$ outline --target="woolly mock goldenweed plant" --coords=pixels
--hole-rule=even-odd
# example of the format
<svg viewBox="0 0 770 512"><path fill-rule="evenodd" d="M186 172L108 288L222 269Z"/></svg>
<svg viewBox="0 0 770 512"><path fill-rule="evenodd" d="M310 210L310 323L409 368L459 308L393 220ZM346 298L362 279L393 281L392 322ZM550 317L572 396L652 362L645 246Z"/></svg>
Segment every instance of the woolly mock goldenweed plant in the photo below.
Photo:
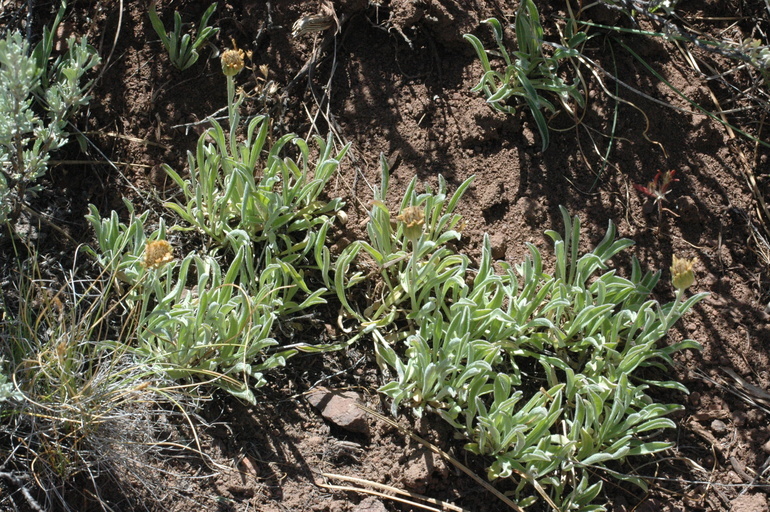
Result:
<svg viewBox="0 0 770 512"><path fill-rule="evenodd" d="M332 140L315 139L319 154L315 165L311 169L308 143L294 134L287 134L268 145L270 121L266 116L257 116L248 123L244 140L237 141L236 134L240 118L238 113L242 98L235 98L233 78L243 66L243 50L233 49L223 53L222 66L228 83L229 135L215 120L211 120L212 127L199 138L196 152L188 154L189 178L185 179L167 165L164 169L183 192L184 201L166 204L195 230L204 234L219 247L234 251L242 244L254 244L258 249L256 268L264 268L274 263L293 266L301 266L323 261L323 249L326 233L334 220L335 214L344 204L340 199L323 200L320 195L347 152L349 145L334 155ZM299 160L283 155L290 145L297 149ZM230 236L236 231L247 236ZM328 266L321 271L327 276ZM307 259L312 252L314 262ZM305 289L304 282L297 285Z"/></svg>
<svg viewBox="0 0 770 512"><path fill-rule="evenodd" d="M244 66L244 52L235 48L222 54L222 67L228 86L229 134L213 119L211 128L199 138L196 152L188 154L189 178L185 179L167 165L164 169L181 189L183 200L166 204L183 221L167 229L163 220L153 234L145 236L146 213L137 216L128 202L129 224L122 223L115 212L103 220L93 206L88 217L94 227L99 247L94 253L104 267L110 269L126 287L126 302L137 316L139 341L134 354L163 375L197 385L204 383L215 385L244 400L255 402L253 388L265 385L264 371L284 363L297 350L319 351L333 348L297 344L282 350L272 336L274 324L325 301L326 288L314 286L321 281L330 286L331 257L325 236L343 203L338 199L326 200L320 195L349 147L333 155L331 140L316 139L320 151L316 165L310 166L310 149L306 141L290 133L268 145L270 119L261 115L250 120L242 140L237 135L242 94L235 98L234 78ZM175 254L167 236L176 231L201 233L208 248L206 253ZM299 161L282 155L291 143L299 152ZM311 286L305 278L308 273L315 275Z"/></svg>
<svg viewBox="0 0 770 512"><path fill-rule="evenodd" d="M239 242L237 251L224 270L216 257L189 254L178 259L173 257L173 249L167 240L164 224L145 239L146 213L137 216L129 205L129 224L121 223L115 213L108 219L102 219L94 207L88 217L94 227L100 250L96 253L102 265L116 275L125 288L125 301L131 314L136 316L136 344L131 353L158 374L197 385L208 382L252 403L255 399L252 390L264 384L263 371L282 364L293 351L266 354L266 349L278 344L270 335L277 314L291 314L318 302L318 293L312 294L299 304L292 301L294 293L284 292L285 268L277 263L257 270L250 244ZM229 236L247 238L244 232L231 232Z"/></svg>
<svg viewBox="0 0 770 512"><path fill-rule="evenodd" d="M467 179L451 197L447 197L447 185L443 177L439 176L437 190L420 194L416 192L416 177L409 184L397 215L391 215L385 201L389 184L387 163L381 158L382 186L375 189L373 205L367 229L369 241L355 241L344 250L337 260L335 278L335 288L339 299L349 313L370 328L390 326L398 319L413 319L423 307L440 308L448 307L443 299L448 292L435 289L452 281L450 277L464 263L464 259L447 246L460 238L459 226L460 216L454 213L457 203L474 179ZM369 277L378 276L377 286L368 292L370 304L365 311L358 311L349 304L345 290L367 278L360 273L348 275L350 265L362 249L373 261Z"/></svg>
<svg viewBox="0 0 770 512"><path fill-rule="evenodd" d="M323 200L321 194L347 152L348 145L334 155L332 141L316 138L319 153L315 166L310 165L310 149L306 141L292 134L282 136L268 147L269 118L259 115L249 123L244 140L236 143L235 152L230 152L226 133L219 124L212 120L213 128L199 138L196 152L188 155L189 178L185 179L167 165L164 169L180 187L184 198L182 203L166 203L189 227L176 226L174 230L195 230L201 232L217 246L234 254L243 244L255 247L255 268L266 268L273 264L283 266L288 274L297 278L293 285L306 293L312 293L302 277L304 267L320 270L325 277L330 271L329 251L325 247L326 233L336 218L335 213L345 204L339 199ZM299 161L282 155L289 143L299 151Z"/></svg>
<svg viewBox="0 0 770 512"><path fill-rule="evenodd" d="M700 293L685 299L683 289L691 283L692 263L675 260L672 270L678 295L673 303L662 305L649 297L661 274L644 273L635 259L625 278L606 263L633 242L618 238L611 222L605 237L593 250L580 255L580 222L563 211L565 234L546 232L553 241L555 261L553 274L545 271L541 252L530 243L528 257L518 266L492 261L489 238L485 236L479 263L475 269L468 258L445 244L459 235L451 230L461 219L451 213L466 184L462 185L447 204L443 180L437 192L416 195L413 182L403 199L401 221L394 229L384 202L388 179L386 170L370 215L369 242L358 242L343 253L338 263L337 288L360 285L363 273L344 280L353 258L364 250L372 268L369 275L380 283L368 292L372 305L360 311L339 295L351 315L361 320L361 332L372 333L380 362L396 374L379 390L391 398L394 415L402 404L416 412L434 411L467 438L466 449L489 458L488 478L513 480L520 507L530 506L541 499L558 510L604 510L594 502L602 488L602 479L595 476L605 468L643 487L643 478L622 473L626 457L654 454L670 447L671 443L654 440L659 430L676 426L666 415L682 406L656 403L648 393L650 386L666 387L685 392L684 385L661 378L675 351L699 346L691 341L670 345L660 343L676 320L705 296ZM416 244L417 279L409 265L415 263L407 250L418 233L408 234L411 205L420 205L426 224Z"/></svg>
<svg viewBox="0 0 770 512"><path fill-rule="evenodd" d="M517 49L510 53L505 45L503 27L495 17L484 21L492 27L498 52L487 51L477 36L468 33L463 37L473 45L480 60L484 73L479 83L471 91L483 92L489 104L497 111L513 114L526 104L535 121L541 137L543 152L548 147L550 140L548 122L543 114L542 108L556 114L556 107L546 96L551 94L555 95L565 110L571 113L575 111L573 104L583 108L585 102L577 80L570 86L559 75L559 67L562 62L579 56L578 48L588 39L584 32L574 32L574 24L568 24L564 44L546 43L536 4L533 0L523 0L517 11L514 25ZM489 54L503 57L506 67L501 71L494 70L489 58ZM545 51L546 45L553 47L552 54Z"/></svg>

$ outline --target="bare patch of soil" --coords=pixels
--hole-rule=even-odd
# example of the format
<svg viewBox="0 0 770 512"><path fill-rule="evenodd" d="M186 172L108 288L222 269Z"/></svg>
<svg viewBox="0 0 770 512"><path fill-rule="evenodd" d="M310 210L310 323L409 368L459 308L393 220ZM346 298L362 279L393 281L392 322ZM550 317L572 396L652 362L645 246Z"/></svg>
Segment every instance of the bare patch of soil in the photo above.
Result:
<svg viewBox="0 0 770 512"><path fill-rule="evenodd" d="M334 132L339 142L352 142L351 154L329 194L346 198L349 232L339 233L340 245L362 235L373 187L379 182L379 154L391 161L392 208L413 176L434 186L440 173L454 187L473 174L478 177L458 209L465 219L463 247L476 255L484 233L490 233L496 258L519 263L529 241L548 253L544 229L562 230L560 204L581 217L589 241L598 242L610 220L637 245L617 262L622 269L635 255L647 269L661 269L667 282L672 254L699 257L697 290L711 293L669 335L672 343L689 337L703 344L703 351L679 353L673 375L691 390L691 396L661 393L661 399L686 405L670 435L678 447L657 462L639 461L638 474L649 476L650 493L608 481L600 498L614 511L692 510L757 512L768 511L769 401L757 394L770 388L770 342L766 254L755 238L762 228L746 175L754 175L763 189L769 181L768 150L735 136L671 92L621 47L621 40L636 50L663 77L694 100L715 111L714 100L729 104L730 93L695 73L674 45L634 35L597 36L587 47L587 56L625 82L623 87L604 75L585 76L591 94L579 124L564 114L553 119L551 147L542 154L537 129L528 115L508 116L493 111L481 96L469 91L481 77L481 65L462 35L472 31L489 44L492 36L480 22L491 16L512 18L514 4L495 0L335 1L340 30L292 37L291 26L302 16L317 13L315 1L221 2L211 22L222 29L213 44L221 49L234 42L252 53L253 70L237 79L247 93L265 84L258 66L265 65L277 92L263 101L247 102L248 111L272 113L276 132L294 131L302 136ZM204 416L213 426L199 431L204 451L213 465L201 463L169 469L197 479L169 478L170 496L155 496L133 510L385 511L414 509L407 504L342 488L361 485L329 477L329 473L361 478L449 502L474 512L506 509L474 481L391 426L369 416L369 434L348 431L326 420L304 395L317 386L361 391L368 407L388 411L375 391L381 380L366 340L344 354L297 358L270 376L271 386L258 392L258 405L251 408L225 396L210 403ZM63 164L53 169L49 186L67 205L51 213L78 241L91 241L83 217L90 202L103 212L124 211L122 196L166 216L158 201L175 193L159 166L165 162L181 172L201 128L196 122L221 110L227 100L219 62L206 47L198 64L182 73L171 66L150 24L144 2L72 2L66 19L75 34L87 34L105 60L81 127L93 143L83 164ZM484 475L484 462L469 456L440 419L397 420ZM681 2L682 15L717 20L741 10L745 20L763 16L763 2ZM647 184L658 170L677 170L661 223L633 184ZM188 20L198 20L208 3L184 0L159 6L167 25L175 8ZM555 2L540 8L546 29L553 31L565 5ZM598 7L586 14L597 22L627 24L623 18ZM747 24L704 20L707 30L748 30ZM66 252L66 240L48 241L53 253ZM656 297L671 301L674 292L659 285ZM744 128L765 139L760 127L746 123ZM48 20L50 6L37 6L40 16ZM115 510L129 510L125 504L114 503Z"/></svg>

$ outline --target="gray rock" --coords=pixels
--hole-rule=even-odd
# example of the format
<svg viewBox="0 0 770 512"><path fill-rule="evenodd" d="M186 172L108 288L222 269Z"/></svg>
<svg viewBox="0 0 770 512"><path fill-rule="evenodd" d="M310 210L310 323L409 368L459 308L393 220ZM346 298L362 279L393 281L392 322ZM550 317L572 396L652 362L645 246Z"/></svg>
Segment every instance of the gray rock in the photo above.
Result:
<svg viewBox="0 0 770 512"><path fill-rule="evenodd" d="M716 419L711 422L711 428L716 435L722 435L726 433L728 429L727 425L722 420Z"/></svg>

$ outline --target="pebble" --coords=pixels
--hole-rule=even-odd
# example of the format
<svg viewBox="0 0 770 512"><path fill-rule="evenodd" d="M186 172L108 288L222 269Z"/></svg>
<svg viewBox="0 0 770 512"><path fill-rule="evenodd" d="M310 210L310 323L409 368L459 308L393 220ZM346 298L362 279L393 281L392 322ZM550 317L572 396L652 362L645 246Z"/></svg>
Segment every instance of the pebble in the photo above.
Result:
<svg viewBox="0 0 770 512"><path fill-rule="evenodd" d="M711 426L712 431L717 434L720 435L727 433L728 428L727 426L723 421L716 419L712 421Z"/></svg>
<svg viewBox="0 0 770 512"><path fill-rule="evenodd" d="M494 260L504 260L506 256L507 242L504 234L500 233L495 234L490 236L491 251L491 255Z"/></svg>
<svg viewBox="0 0 770 512"><path fill-rule="evenodd" d="M382 502L373 497L367 497L358 504L353 510L353 512L387 512L387 510Z"/></svg>
<svg viewBox="0 0 770 512"><path fill-rule="evenodd" d="M747 423L751 425L759 425L763 424L766 425L767 421L764 413L760 410L756 409L752 409L747 412Z"/></svg>
<svg viewBox="0 0 770 512"><path fill-rule="evenodd" d="M740 495L732 501L730 510L734 512L768 512L768 504L767 497L761 493L757 493L753 494L746 494Z"/></svg>

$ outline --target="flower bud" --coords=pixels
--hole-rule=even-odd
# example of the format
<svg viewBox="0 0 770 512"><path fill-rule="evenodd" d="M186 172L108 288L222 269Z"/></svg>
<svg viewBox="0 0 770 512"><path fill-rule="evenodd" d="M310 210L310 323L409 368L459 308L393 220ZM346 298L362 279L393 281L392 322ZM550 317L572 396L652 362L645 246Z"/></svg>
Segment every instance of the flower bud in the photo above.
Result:
<svg viewBox="0 0 770 512"><path fill-rule="evenodd" d="M679 259L675 254L673 257L671 269L673 285L679 290L685 290L694 284L695 280L693 269L694 266L697 261L697 258L688 259L684 258Z"/></svg>

